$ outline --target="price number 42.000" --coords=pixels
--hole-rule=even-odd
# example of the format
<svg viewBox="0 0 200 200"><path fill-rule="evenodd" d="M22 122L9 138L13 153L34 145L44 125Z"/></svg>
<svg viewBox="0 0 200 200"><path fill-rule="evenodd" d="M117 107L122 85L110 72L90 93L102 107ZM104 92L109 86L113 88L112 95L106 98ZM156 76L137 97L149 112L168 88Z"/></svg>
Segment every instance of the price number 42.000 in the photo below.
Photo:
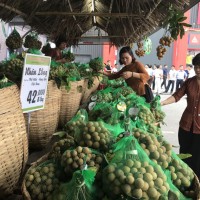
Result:
<svg viewBox="0 0 200 200"><path fill-rule="evenodd" d="M27 101L28 102L30 103L28 104L32 103L36 103L34 102L38 101L36 102L41 101L44 99L41 97L39 99L39 97L36 99L37 96L44 95L45 93L45 89L41 90L38 90L40 91L34 90L35 91L30 90L28 94Z"/></svg>

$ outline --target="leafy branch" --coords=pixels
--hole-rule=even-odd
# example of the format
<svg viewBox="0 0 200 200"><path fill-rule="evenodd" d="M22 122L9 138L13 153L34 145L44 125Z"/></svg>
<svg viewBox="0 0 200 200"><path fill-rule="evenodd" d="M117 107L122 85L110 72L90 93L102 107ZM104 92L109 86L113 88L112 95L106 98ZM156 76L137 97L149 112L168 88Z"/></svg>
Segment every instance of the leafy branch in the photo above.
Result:
<svg viewBox="0 0 200 200"><path fill-rule="evenodd" d="M177 39L180 34L180 38L182 39L182 38L185 33L185 31L184 27L191 27L191 25L184 22L187 18L186 16L185 18L183 11L174 9L171 4L171 6L169 8L169 12L168 16L164 22L162 26L169 32L170 32L171 36L174 40L178 40Z"/></svg>

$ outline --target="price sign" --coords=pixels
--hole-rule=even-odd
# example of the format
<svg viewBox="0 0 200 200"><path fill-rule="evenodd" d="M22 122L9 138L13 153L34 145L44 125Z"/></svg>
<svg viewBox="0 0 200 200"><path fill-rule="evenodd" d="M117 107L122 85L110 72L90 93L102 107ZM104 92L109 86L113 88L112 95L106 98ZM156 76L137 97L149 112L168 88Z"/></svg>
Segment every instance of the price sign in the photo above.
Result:
<svg viewBox="0 0 200 200"><path fill-rule="evenodd" d="M25 57L23 72L21 87L20 96L22 107L23 112L25 113L37 110L43 109L44 107L47 88L49 74L51 59L51 57L29 54L27 53Z"/></svg>

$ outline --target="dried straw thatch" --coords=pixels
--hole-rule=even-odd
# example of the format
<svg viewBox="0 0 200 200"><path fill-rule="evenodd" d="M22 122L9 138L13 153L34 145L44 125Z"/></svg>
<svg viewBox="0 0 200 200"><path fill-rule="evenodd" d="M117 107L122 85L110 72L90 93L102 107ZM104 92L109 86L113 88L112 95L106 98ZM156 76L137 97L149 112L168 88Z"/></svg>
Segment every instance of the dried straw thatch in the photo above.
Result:
<svg viewBox="0 0 200 200"><path fill-rule="evenodd" d="M68 41L69 45L76 45L82 35L94 26L96 26L107 32L111 42L117 46L129 44L137 41L149 34L162 25L162 22L168 14L168 8L170 4L179 10L185 10L199 2L195 0L56 0L34 0L30 1L24 0L0 0L0 18L7 22L11 21L15 16L20 16L24 19L25 23L29 25L40 34L46 34L53 38L57 37L58 35L63 34Z"/></svg>

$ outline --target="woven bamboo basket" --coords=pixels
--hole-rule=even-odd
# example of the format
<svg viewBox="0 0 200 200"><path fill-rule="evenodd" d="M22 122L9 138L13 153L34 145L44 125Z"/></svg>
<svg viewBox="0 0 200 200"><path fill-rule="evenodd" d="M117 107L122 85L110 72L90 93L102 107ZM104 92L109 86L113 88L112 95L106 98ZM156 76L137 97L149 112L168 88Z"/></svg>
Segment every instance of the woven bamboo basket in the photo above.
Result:
<svg viewBox="0 0 200 200"><path fill-rule="evenodd" d="M88 85L88 81L86 81L85 85L85 89L84 92L81 102L82 103L88 102L87 101L92 93L96 91L98 87L100 82L97 76L96 78L95 76L94 80L93 85L89 90L87 86Z"/></svg>
<svg viewBox="0 0 200 200"><path fill-rule="evenodd" d="M200 183L198 177L197 178L196 174L194 174L194 189L196 197L197 200L200 200Z"/></svg>
<svg viewBox="0 0 200 200"><path fill-rule="evenodd" d="M80 80L82 81L71 82L71 88L68 92L63 85L61 88L62 95L61 100L61 106L59 119L59 123L62 128L74 115L75 115L79 108L82 96L82 94L84 86L84 80Z"/></svg>
<svg viewBox="0 0 200 200"><path fill-rule="evenodd" d="M31 169L36 167L41 164L47 160L48 160L48 154L45 154L45 155L38 159L36 162L32 163L31 167L28 169L27 174L30 169L31 171ZM25 179L24 178L22 185L22 189L21 187L23 198L25 200L31 200L31 197L28 191L27 190L25 183Z"/></svg>
<svg viewBox="0 0 200 200"><path fill-rule="evenodd" d="M0 199L4 199L1 196L13 193L13 190L16 189L20 176L26 164L28 156L28 143L25 122L21 107L19 92L18 86L14 85L15 86L8 87L0 90L1 95L0 104L0 150Z"/></svg>
<svg viewBox="0 0 200 200"><path fill-rule="evenodd" d="M51 139L53 134L57 128L58 124L60 108L61 94L61 92L57 87L56 83L53 81L49 81L48 84L47 92L46 97L44 109L32 112L31 115L30 119L29 132L29 148L32 149L41 149L45 147L49 142ZM28 125L28 114L25 114L26 121L27 127Z"/></svg>

